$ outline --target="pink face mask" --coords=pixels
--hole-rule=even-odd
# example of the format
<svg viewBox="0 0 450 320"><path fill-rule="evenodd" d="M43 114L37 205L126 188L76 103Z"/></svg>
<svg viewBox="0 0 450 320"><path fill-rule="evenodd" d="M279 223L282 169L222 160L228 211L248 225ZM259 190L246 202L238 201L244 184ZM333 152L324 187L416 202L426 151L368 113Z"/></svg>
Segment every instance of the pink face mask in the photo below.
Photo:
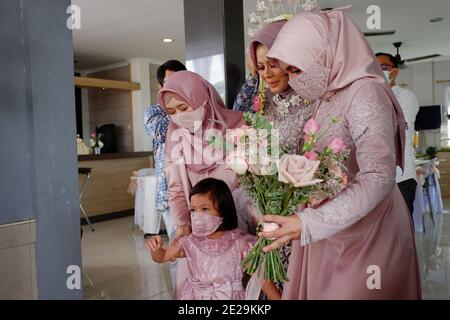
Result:
<svg viewBox="0 0 450 320"><path fill-rule="evenodd" d="M294 91L303 98L311 100L315 100L320 99L324 97L328 90L328 83L331 70L318 64L314 64L313 66L304 71L299 75L295 78L289 81L289 84Z"/></svg>
<svg viewBox="0 0 450 320"><path fill-rule="evenodd" d="M196 236L201 237L205 237L215 232L221 224L224 218L204 213L199 213L195 211L191 213L191 221L192 233Z"/></svg>
<svg viewBox="0 0 450 320"><path fill-rule="evenodd" d="M170 116L173 122L180 127L183 128L187 129L190 133L193 133L200 128L203 121L204 116L205 108L203 105L195 110L188 112L184 112L176 114Z"/></svg>

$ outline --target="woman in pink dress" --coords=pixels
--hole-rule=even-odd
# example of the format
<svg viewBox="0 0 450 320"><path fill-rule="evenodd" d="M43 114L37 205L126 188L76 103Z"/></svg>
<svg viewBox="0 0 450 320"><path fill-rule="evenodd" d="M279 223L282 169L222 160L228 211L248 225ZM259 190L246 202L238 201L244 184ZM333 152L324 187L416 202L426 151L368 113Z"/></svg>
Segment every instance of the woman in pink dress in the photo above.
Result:
<svg viewBox="0 0 450 320"><path fill-rule="evenodd" d="M170 121L167 134L165 150L165 171L168 187L167 196L175 230L175 240L191 233L191 221L189 211L189 195L193 186L201 180L210 177L218 178L225 181L232 192L237 191L236 175L231 171L226 169L225 152L213 154L208 143L208 135L225 135L227 129L234 129L244 124L242 113L226 109L221 98L213 86L199 75L188 71L181 71L173 74L167 81L159 94L160 105L167 111ZM179 260L177 267L177 283L173 286L178 287L187 277L187 267L183 260ZM238 211L238 218L245 221L247 212Z"/></svg>
<svg viewBox="0 0 450 320"><path fill-rule="evenodd" d="M301 96L315 101L313 107L313 117L323 128L328 126L332 117L336 117L339 122L317 141L319 150L326 146L336 137L342 138L351 151L347 164L350 184L342 193L318 207L305 209L290 217L267 216L265 221L277 223L282 227L275 231L260 234L268 238L278 238L265 251L276 249L288 240L294 240L288 273L289 280L284 286L283 299L421 299L419 271L411 219L407 207L395 182L396 165L403 167L403 154L405 121L400 107L391 90L383 78L383 74L368 44L355 23L340 10L302 12L285 24L267 56L278 60L281 67L289 73L291 87Z"/></svg>
<svg viewBox="0 0 450 320"><path fill-rule="evenodd" d="M178 244L163 248L160 236L150 238L147 245L155 262L164 263L181 255L186 257L188 266L188 279L179 287L177 299L182 300L245 300L245 292L243 284L243 271L240 263L256 242L256 236L247 234L241 230L237 229L237 214L232 194L226 183L221 180L208 178L201 181L194 186L189 196L192 233L179 239ZM273 283L265 281L262 289L271 299L280 299L280 294Z"/></svg>

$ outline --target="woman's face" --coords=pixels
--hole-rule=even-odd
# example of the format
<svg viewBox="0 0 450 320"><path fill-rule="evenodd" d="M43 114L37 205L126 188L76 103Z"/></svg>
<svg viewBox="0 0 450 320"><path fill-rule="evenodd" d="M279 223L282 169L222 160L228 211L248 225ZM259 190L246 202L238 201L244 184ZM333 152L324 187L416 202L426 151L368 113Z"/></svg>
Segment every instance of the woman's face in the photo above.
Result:
<svg viewBox="0 0 450 320"><path fill-rule="evenodd" d="M266 83L271 92L276 93L281 93L285 91L289 88L288 79L286 72L281 69L276 60L268 58L266 55L269 50L269 48L261 44L259 44L256 49L257 66L257 70L259 75Z"/></svg>
<svg viewBox="0 0 450 320"><path fill-rule="evenodd" d="M184 101L178 98L172 96L168 99L169 101L167 102L165 107L168 114L170 116L181 113L186 112L190 112L194 109L190 106Z"/></svg>
<svg viewBox="0 0 450 320"><path fill-rule="evenodd" d="M294 79L299 75L300 75L302 71L299 69L295 67L285 63L282 61L278 61L279 66L282 70L288 74L289 81Z"/></svg>

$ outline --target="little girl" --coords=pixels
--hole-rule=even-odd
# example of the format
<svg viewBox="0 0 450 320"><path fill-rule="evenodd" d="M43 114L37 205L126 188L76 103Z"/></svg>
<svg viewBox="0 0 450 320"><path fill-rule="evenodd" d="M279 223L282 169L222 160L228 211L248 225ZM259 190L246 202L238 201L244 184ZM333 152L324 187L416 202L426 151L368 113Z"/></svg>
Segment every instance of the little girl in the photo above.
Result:
<svg viewBox="0 0 450 320"><path fill-rule="evenodd" d="M147 245L155 262L162 263L177 257L186 257L188 266L188 278L178 291L177 300L245 300L245 291L243 285L243 271L240 264L242 260L256 242L256 237L245 233L237 228L238 223L236 210L231 191L225 182L212 178L206 178L195 185L189 195L192 233L178 240L178 244L163 248L161 238L157 236L153 236L147 241ZM280 299L281 295L271 281L264 281L262 289L270 299Z"/></svg>

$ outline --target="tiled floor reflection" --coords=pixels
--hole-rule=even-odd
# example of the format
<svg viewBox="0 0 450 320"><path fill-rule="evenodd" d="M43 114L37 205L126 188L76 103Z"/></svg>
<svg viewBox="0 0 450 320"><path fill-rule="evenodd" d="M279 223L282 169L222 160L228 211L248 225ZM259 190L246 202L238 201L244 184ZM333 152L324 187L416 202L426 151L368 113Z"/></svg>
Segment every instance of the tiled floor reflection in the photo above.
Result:
<svg viewBox="0 0 450 320"><path fill-rule="evenodd" d="M96 231L92 232L85 226L82 242L84 277L83 283L85 299L172 299L172 286L169 271L168 264L157 264L152 261L149 253L145 250L142 232L132 229L133 217L128 217L95 224ZM445 212L444 214L434 215L432 220L430 215L425 216L425 233L416 233L416 244L420 263L423 297L425 299L450 299L450 212ZM450 199L444 199L444 208L450 210ZM93 285L89 282L88 277L92 281Z"/></svg>
<svg viewBox="0 0 450 320"><path fill-rule="evenodd" d="M428 214L424 217L425 229L425 233L416 233L416 245L420 263L422 286L423 299L450 299L450 212L446 211L442 214L432 216ZM450 210L450 199L444 199L444 209Z"/></svg>
<svg viewBox="0 0 450 320"><path fill-rule="evenodd" d="M84 299L171 299L172 293L172 285L168 268L165 264L154 263L144 245L143 233L132 229L133 217L128 217L95 224L95 232L92 232L85 226L82 241Z"/></svg>

